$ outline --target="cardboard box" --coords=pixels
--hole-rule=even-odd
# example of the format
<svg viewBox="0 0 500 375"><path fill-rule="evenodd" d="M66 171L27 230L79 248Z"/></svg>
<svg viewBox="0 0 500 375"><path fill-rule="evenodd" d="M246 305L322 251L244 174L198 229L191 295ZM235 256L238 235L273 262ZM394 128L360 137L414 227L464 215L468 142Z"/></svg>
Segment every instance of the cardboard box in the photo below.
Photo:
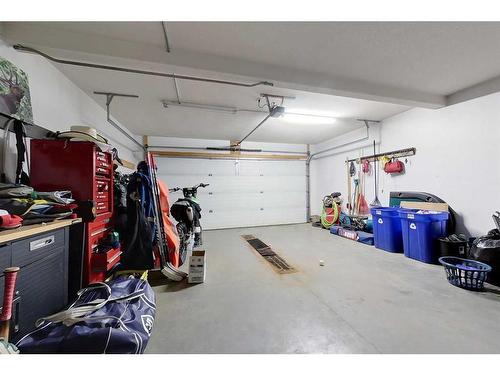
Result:
<svg viewBox="0 0 500 375"><path fill-rule="evenodd" d="M189 268L188 283L202 283L205 281L206 269L206 259L204 250L194 250L189 258Z"/></svg>

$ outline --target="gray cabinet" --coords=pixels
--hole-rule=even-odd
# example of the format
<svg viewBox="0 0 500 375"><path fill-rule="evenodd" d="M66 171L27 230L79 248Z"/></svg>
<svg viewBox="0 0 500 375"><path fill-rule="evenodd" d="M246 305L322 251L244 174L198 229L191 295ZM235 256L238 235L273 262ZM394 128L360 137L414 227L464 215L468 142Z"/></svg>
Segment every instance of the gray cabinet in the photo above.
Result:
<svg viewBox="0 0 500 375"><path fill-rule="evenodd" d="M25 334L34 329L35 320L59 311L66 307L68 291L68 247L69 231L68 226L36 235L0 245L0 272L5 268L11 266L20 266L16 287L16 293L13 308L13 316L11 322L11 342L15 342ZM0 277L0 297L3 293L4 283L3 277Z"/></svg>

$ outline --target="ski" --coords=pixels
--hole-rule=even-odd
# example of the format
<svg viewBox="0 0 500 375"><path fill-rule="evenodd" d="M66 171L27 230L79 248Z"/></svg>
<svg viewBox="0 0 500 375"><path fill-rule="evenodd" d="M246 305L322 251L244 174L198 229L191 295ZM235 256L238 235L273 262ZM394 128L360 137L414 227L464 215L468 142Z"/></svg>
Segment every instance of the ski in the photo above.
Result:
<svg viewBox="0 0 500 375"><path fill-rule="evenodd" d="M151 184L153 192L153 204L155 213L154 217L155 225L157 229L156 233L157 235L157 241L159 249L161 266L161 273L168 278L174 281L182 281L188 274L180 270L170 263L168 256L167 241L162 218L162 213L160 205L158 182L157 181L156 165L152 154L148 151L147 156L147 163L151 180Z"/></svg>

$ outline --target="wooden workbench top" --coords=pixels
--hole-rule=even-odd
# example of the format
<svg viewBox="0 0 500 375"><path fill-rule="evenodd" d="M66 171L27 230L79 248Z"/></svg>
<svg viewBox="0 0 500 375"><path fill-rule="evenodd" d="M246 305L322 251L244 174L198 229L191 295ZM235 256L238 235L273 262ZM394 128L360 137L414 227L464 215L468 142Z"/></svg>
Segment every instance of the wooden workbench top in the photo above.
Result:
<svg viewBox="0 0 500 375"><path fill-rule="evenodd" d="M39 234L56 229L82 222L81 218L77 218L75 219L66 219L53 221L53 222L22 226L18 228L2 231L0 231L0 244L3 243L12 241Z"/></svg>

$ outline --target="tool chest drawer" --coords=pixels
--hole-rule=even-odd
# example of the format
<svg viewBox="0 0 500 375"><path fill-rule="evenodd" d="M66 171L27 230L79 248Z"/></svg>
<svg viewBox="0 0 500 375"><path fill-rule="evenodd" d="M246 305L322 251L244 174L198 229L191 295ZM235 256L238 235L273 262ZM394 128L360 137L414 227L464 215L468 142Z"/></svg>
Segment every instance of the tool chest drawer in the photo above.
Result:
<svg viewBox="0 0 500 375"><path fill-rule="evenodd" d="M84 272L84 284L103 281L107 275L107 271L111 270L120 260L121 252L120 248L110 248L110 245L106 239L113 230L112 223L108 220L86 223L87 242L86 244Z"/></svg>
<svg viewBox="0 0 500 375"><path fill-rule="evenodd" d="M111 211L112 199L112 195L110 191L112 187L111 180L107 178L103 178L99 176L100 177L96 177L95 184L95 191L96 213L101 214L106 213Z"/></svg>
<svg viewBox="0 0 500 375"><path fill-rule="evenodd" d="M115 249L110 249L109 251L102 253L92 253L92 268L94 272L103 272L111 270L119 261L122 253L120 247Z"/></svg>
<svg viewBox="0 0 500 375"><path fill-rule="evenodd" d="M11 245L9 244L1 244L0 247L0 272L1 272L6 268L10 266L11 262Z"/></svg>
<svg viewBox="0 0 500 375"><path fill-rule="evenodd" d="M65 229L59 229L54 231L31 237L27 239L15 242L12 245L12 264L21 267L34 262L47 256L56 250L65 246Z"/></svg>
<svg viewBox="0 0 500 375"><path fill-rule="evenodd" d="M98 189L96 196L96 202L109 202L110 198L110 196L109 192L105 191L99 191Z"/></svg>
<svg viewBox="0 0 500 375"><path fill-rule="evenodd" d="M109 212L109 206L107 202L97 202L96 205L96 213L99 214Z"/></svg>
<svg viewBox="0 0 500 375"><path fill-rule="evenodd" d="M93 252L97 251L97 249L99 245L108 235L112 230L112 228L107 226L102 226L104 227L99 227L91 229L89 227L90 237L89 235L89 240L90 250Z"/></svg>
<svg viewBox="0 0 500 375"><path fill-rule="evenodd" d="M95 162L95 171L97 175L104 175L109 176L112 172L112 165L111 154L102 152L96 151Z"/></svg>

